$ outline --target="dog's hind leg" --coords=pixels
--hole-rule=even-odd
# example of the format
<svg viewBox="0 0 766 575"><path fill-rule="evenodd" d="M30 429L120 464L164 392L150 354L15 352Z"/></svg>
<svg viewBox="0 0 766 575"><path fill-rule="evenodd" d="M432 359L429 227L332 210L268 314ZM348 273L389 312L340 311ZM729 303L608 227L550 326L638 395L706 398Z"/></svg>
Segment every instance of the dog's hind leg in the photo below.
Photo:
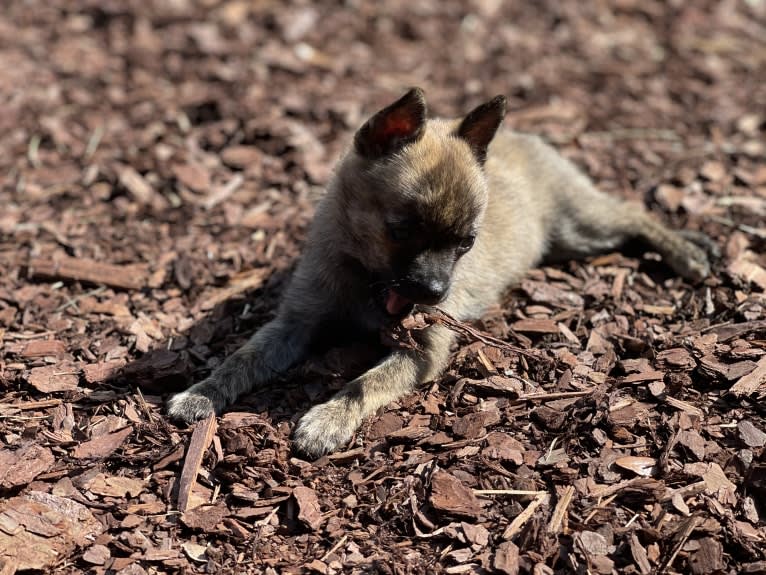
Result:
<svg viewBox="0 0 766 575"><path fill-rule="evenodd" d="M539 149L538 160L548 165L549 178L546 184L552 194L555 205L555 215L550 224L548 254L558 259L587 256L618 248L628 240L637 239L659 253L667 264L679 275L691 281L698 281L706 277L711 270L705 248L711 242L701 242L694 239L691 234L669 228L644 210L642 206L629 203L599 191L575 166L545 145Z"/></svg>

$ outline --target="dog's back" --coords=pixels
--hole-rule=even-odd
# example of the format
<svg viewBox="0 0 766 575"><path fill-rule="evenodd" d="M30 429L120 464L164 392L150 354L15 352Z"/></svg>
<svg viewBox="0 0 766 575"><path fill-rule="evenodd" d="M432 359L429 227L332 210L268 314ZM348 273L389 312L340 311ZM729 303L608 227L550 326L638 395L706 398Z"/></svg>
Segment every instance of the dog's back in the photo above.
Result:
<svg viewBox="0 0 766 575"><path fill-rule="evenodd" d="M707 257L703 249L692 241L700 236L673 232L647 213L642 206L624 202L619 198L600 192L582 172L539 137L501 129L489 146L485 168L489 194L487 210L474 248L461 263L455 291L445 307L465 320L480 314L484 303L495 301L503 290L519 281L529 269L544 259L555 261L588 256L617 248L628 239L637 238L660 253L678 274L697 281L709 273Z"/></svg>

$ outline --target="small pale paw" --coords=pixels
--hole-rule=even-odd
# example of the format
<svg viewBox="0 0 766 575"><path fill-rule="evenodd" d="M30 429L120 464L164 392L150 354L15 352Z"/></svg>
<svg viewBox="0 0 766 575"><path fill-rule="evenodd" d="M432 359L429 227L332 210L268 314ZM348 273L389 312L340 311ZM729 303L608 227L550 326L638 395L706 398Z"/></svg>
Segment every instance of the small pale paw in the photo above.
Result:
<svg viewBox="0 0 766 575"><path fill-rule="evenodd" d="M704 232L697 230L681 230L681 235L689 242L704 250L709 258L714 259L719 259L721 256L721 250L718 244Z"/></svg>
<svg viewBox="0 0 766 575"><path fill-rule="evenodd" d="M699 282L709 276L710 272L710 265L707 252L697 244L687 240L681 244L675 246L673 250L662 254L668 265L680 276L692 282Z"/></svg>
<svg viewBox="0 0 766 575"><path fill-rule="evenodd" d="M685 257L678 270L683 277L696 283L703 280L710 275L710 264L706 252L695 244L690 244L689 249Z"/></svg>
<svg viewBox="0 0 766 575"><path fill-rule="evenodd" d="M172 419L183 421L187 423L191 423L205 418L216 411L211 399L190 389L173 396L168 402L167 407L167 412Z"/></svg>
<svg viewBox="0 0 766 575"><path fill-rule="evenodd" d="M296 450L301 453L313 458L317 458L325 454L333 452L344 446L349 442L358 426L340 401L332 400L328 402L314 407L301 418L294 432L293 442Z"/></svg>

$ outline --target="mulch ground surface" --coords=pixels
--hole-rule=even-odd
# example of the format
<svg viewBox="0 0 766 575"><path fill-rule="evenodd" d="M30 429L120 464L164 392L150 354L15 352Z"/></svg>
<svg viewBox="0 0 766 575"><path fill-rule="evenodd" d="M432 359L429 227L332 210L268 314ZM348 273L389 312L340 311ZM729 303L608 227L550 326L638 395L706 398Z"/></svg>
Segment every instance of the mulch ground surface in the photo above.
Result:
<svg viewBox="0 0 766 575"><path fill-rule="evenodd" d="M762 1L477 2L418 0L328 2L217 0L31 0L5 3L0 16L0 558L2 575L24 570L101 573L566 573L766 573L766 118L766 4ZM309 405L325 399L367 365L367 351L358 346L333 349L291 372L284 380L243 399L231 412L188 429L169 423L162 406L172 392L202 378L271 316L298 254L312 210L338 156L364 117L414 84L425 88L433 112L453 116L500 92L509 98L508 126L544 135L593 177L602 189L643 203L673 226L706 231L721 249L711 278L696 286L672 276L654 254L635 251L533 270L505 301L463 332L447 374L367 421L344 451L311 462L291 452L290 432Z"/></svg>

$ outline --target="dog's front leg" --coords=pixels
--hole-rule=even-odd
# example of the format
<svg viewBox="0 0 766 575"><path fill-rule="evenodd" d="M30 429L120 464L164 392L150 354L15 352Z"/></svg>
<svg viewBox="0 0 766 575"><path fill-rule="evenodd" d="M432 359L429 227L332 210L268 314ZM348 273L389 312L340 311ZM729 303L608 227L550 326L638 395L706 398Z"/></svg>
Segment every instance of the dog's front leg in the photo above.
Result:
<svg viewBox="0 0 766 575"><path fill-rule="evenodd" d="M173 397L168 403L168 413L175 419L191 422L205 417L212 413L219 413L239 397L279 376L305 356L314 330L315 325L306 323L305 317L291 320L289 313L283 313L259 329L250 340L230 356L207 378Z"/></svg>
<svg viewBox="0 0 766 575"><path fill-rule="evenodd" d="M346 444L364 420L379 409L413 390L417 384L433 379L441 373L447 363L452 336L451 332L442 326L432 326L423 333L423 344L421 350L400 350L394 351L373 368L349 383L330 400L311 409L300 419L294 434L294 444L297 450L311 457L317 457L336 450Z"/></svg>

